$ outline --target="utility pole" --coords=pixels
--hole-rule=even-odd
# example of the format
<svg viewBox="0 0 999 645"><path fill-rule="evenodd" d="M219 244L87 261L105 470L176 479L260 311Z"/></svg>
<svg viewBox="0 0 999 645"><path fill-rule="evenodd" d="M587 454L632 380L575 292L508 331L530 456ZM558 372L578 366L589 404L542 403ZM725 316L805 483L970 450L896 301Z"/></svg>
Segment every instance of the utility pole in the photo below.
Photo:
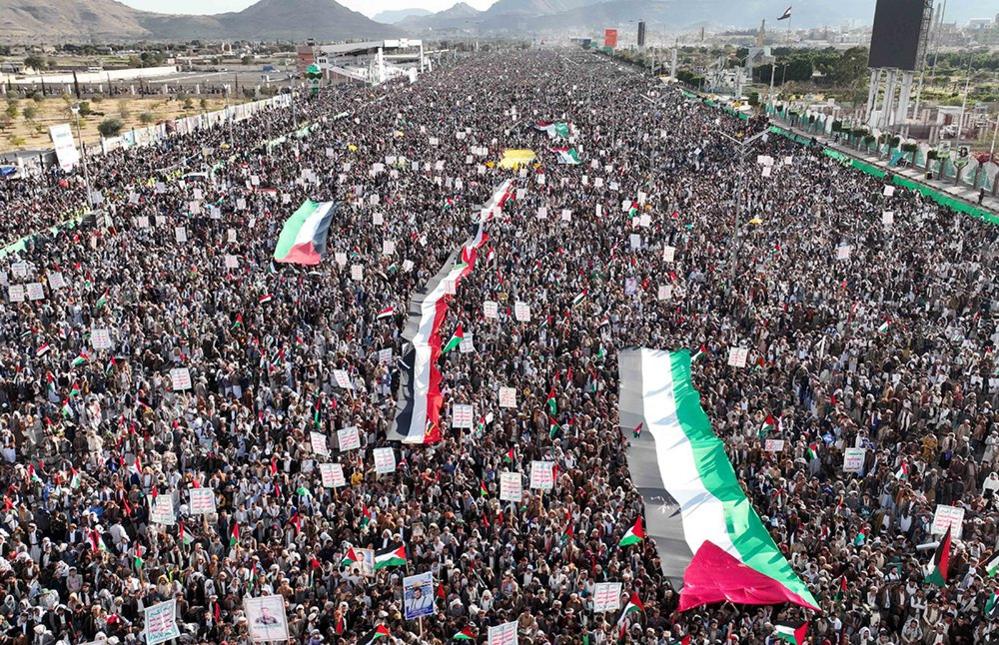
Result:
<svg viewBox="0 0 999 645"><path fill-rule="evenodd" d="M963 122L965 115L971 76L971 67L973 56L974 55L969 53L966 82L959 120L956 138L957 143L960 143L963 126Z"/></svg>
<svg viewBox="0 0 999 645"><path fill-rule="evenodd" d="M80 125L79 104L75 104L71 109L76 119L78 140L81 147L82 162L84 173L87 203L91 211L94 206L88 167L87 160L87 155L85 145L82 140L81 128Z"/></svg>

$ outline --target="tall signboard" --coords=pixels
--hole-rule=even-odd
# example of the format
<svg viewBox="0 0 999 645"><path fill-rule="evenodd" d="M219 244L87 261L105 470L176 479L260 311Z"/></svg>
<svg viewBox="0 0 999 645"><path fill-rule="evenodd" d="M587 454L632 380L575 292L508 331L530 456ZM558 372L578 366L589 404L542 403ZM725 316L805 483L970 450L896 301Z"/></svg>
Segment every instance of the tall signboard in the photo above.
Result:
<svg viewBox="0 0 999 645"><path fill-rule="evenodd" d="M612 49L617 46L618 38L618 33L617 29L607 28L604 34L604 46Z"/></svg>
<svg viewBox="0 0 999 645"><path fill-rule="evenodd" d="M50 135L59 165L65 171L71 171L80 160L80 156L69 124L58 124L50 127Z"/></svg>

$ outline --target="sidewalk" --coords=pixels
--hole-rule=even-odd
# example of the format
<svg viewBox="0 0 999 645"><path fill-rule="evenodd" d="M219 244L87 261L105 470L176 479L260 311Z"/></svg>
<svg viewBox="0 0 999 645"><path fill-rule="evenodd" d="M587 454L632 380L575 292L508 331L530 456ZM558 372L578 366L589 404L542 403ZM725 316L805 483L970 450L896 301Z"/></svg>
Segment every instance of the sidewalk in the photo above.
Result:
<svg viewBox="0 0 999 645"><path fill-rule="evenodd" d="M771 116L771 122L802 137L814 138L821 144L845 155L879 168L894 175L898 175L981 209L986 210L999 217L999 197L993 196L987 192L982 204L978 204L979 191L965 184L954 184L952 180L942 181L936 179L927 180L925 170L908 166L889 166L887 160L858 150L825 136L820 136L797 127L793 127L782 119Z"/></svg>

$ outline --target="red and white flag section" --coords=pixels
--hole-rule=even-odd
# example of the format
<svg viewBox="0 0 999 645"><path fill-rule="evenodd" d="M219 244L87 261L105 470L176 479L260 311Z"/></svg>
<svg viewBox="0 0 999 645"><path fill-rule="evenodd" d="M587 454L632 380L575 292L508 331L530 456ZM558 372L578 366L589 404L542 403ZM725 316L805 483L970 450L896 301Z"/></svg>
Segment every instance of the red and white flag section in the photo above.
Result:
<svg viewBox="0 0 999 645"><path fill-rule="evenodd" d="M620 423L630 443L627 454L631 478L646 502L646 533L654 540L663 563L664 573L671 578L683 577L680 602L680 611L721 601L753 605L791 603L818 610L815 599L776 546L742 489L724 450L723 442L714 434L691 379L691 358L689 350L672 352L644 348L623 350L619 354L620 384ZM630 430L642 422L644 430L635 437Z"/></svg>
<svg viewBox="0 0 999 645"><path fill-rule="evenodd" d="M443 344L441 331L452 296L448 295L448 286L453 284L456 290L464 277L470 274L474 268L479 250L489 241L484 229L486 223L509 198L513 191L512 180L507 180L496 189L490 200L483 208L484 213L479 220L476 235L464 243L448 260L443 268L429 281L424 292L413 297L409 310L409 319L402 336L411 343L403 352L402 361L403 370L395 419L387 434L387 440L413 444L435 443L440 440L440 412L443 402L440 385L442 379L439 364Z"/></svg>
<svg viewBox="0 0 999 645"><path fill-rule="evenodd" d="M279 237L274 253L274 261L304 265L317 265L325 255L328 232L335 208L334 202L315 202L307 199L287 220Z"/></svg>

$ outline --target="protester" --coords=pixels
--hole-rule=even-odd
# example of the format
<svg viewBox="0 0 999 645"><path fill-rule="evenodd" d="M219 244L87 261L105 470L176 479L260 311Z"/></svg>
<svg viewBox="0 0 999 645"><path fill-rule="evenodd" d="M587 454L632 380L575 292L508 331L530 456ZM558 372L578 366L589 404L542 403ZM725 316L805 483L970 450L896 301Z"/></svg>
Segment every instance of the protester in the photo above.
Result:
<svg viewBox="0 0 999 645"><path fill-rule="evenodd" d="M44 300L7 303L0 314L0 429L4 504L0 519L0 626L11 643L135 642L144 639L144 609L174 598L183 642L242 643L248 640L247 600L281 594L293 642L354 644L381 625L400 643L444 643L467 627L483 643L488 627L515 620L521 643L659 643L774 642L774 626L808 619L812 643L971 643L999 641L986 605L998 588L987 569L999 541L994 463L999 439L997 232L991 225L939 207L904 189L884 197L881 182L777 136L757 140L745 163L731 140L764 130L765 121L741 121L589 52L499 49L423 75L416 83L334 87L247 120L93 158L90 178L103 199L98 214L55 234L46 229L86 210L82 172L0 182L0 239L10 242L39 231L25 250L0 261L4 284L44 283ZM694 365L694 384L755 508L824 611L820 616L794 607L709 606L679 614L679 581L664 577L651 539L627 548L617 543L644 509L630 478L617 419L618 348L705 349ZM486 227L490 240L449 304L442 341L461 323L470 351L450 351L441 358L442 442L427 446L386 442L395 415L409 303L470 235L481 205L510 177L518 193ZM314 268L271 261L283 222L305 198L338 202L323 262ZM936 504L964 508L945 587L923 582ZM499 476L544 459L557 463L555 489L543 494L526 486L521 504L499 501ZM403 620L402 578L426 570L435 576L436 614L419 622ZM592 611L594 584L618 580L645 608L627 617ZM364 576L349 561L353 549L382 549L402 543L407 562ZM495 164L505 148L531 148L537 163L512 171ZM572 122L573 140L553 142L533 125L540 120ZM192 490L212 489L218 513L191 514ZM151 521L156 498L167 496L177 514L173 525ZM376 474L372 449L393 447L397 470ZM862 473L843 473L844 450L867 447ZM324 488L320 464L341 463L346 485ZM473 428L451 427L453 404L474 405ZM361 449L339 451L337 430L358 427ZM558 164L552 145L572 145L580 152L580 165ZM747 368L726 365L733 345L751 349ZM174 392L170 369L189 369L192 388ZM498 406L499 387L516 388L516 408ZM315 454L311 432L325 433L330 457ZM267 145L307 123L309 134ZM516 302L530 306L530 321L515 320ZM785 440L780 452L764 451L766 438ZM498 302L498 318L484 316L484 301ZM106 328L114 349L93 347ZM255 618L265 627L277 619L266 608ZM766 175L755 155L774 160Z"/></svg>

